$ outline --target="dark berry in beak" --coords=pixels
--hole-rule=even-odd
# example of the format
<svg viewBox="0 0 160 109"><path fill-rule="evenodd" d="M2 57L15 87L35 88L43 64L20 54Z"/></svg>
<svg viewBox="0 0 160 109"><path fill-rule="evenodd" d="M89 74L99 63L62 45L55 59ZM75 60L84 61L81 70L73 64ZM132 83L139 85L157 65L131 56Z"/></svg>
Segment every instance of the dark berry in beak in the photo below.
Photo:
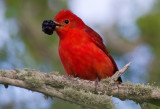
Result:
<svg viewBox="0 0 160 109"><path fill-rule="evenodd" d="M54 20L44 20L42 24L42 31L45 33L49 35L52 35L54 30L55 30L56 24L52 21Z"/></svg>

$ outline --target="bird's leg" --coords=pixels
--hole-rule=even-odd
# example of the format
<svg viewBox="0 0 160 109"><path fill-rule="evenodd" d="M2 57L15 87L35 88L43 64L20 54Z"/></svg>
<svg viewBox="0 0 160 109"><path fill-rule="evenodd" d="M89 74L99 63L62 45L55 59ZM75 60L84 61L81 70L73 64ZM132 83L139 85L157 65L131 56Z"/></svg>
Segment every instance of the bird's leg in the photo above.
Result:
<svg viewBox="0 0 160 109"><path fill-rule="evenodd" d="M95 92L97 92L97 88L99 80L98 76L95 81Z"/></svg>
<svg viewBox="0 0 160 109"><path fill-rule="evenodd" d="M79 76L76 74L74 74L74 77L77 78Z"/></svg>

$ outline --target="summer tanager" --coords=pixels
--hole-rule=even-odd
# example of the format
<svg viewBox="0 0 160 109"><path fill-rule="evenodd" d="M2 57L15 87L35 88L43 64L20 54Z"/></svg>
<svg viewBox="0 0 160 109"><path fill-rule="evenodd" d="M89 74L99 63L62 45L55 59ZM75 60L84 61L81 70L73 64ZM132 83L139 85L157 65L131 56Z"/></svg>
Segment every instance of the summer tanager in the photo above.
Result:
<svg viewBox="0 0 160 109"><path fill-rule="evenodd" d="M117 71L118 71L118 68L114 60L110 54L108 52L104 44L102 39L98 33L97 33L83 22L79 17L74 14L69 10L62 10L55 16L54 20L45 20L42 25L42 30L46 33L50 35L54 32L55 30L59 37L59 55L62 63L67 74L74 77L78 77L82 79L91 80L100 80L105 78L110 77ZM122 82L121 78L119 77L117 81Z"/></svg>

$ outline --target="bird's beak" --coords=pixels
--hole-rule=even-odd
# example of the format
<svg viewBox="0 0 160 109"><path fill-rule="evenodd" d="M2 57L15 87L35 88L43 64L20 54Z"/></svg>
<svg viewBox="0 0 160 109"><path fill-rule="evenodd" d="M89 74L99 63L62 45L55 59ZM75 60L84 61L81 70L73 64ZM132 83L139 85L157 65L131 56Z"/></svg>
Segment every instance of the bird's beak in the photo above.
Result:
<svg viewBox="0 0 160 109"><path fill-rule="evenodd" d="M56 26L60 26L63 25L58 22L54 20L53 22L54 22Z"/></svg>
<svg viewBox="0 0 160 109"><path fill-rule="evenodd" d="M55 26L55 30L59 29L63 24L60 23L54 20L53 23L54 21Z"/></svg>

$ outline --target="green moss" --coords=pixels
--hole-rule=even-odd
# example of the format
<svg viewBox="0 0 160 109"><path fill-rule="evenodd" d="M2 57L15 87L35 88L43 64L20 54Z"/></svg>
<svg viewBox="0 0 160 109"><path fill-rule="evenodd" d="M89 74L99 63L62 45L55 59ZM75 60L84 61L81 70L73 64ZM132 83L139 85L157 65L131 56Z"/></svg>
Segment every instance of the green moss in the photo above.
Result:
<svg viewBox="0 0 160 109"><path fill-rule="evenodd" d="M44 81L39 77L33 76L35 77L25 77L25 80L23 80L27 83L28 87L33 88L38 88L43 86L44 85Z"/></svg>
<svg viewBox="0 0 160 109"><path fill-rule="evenodd" d="M93 109L113 109L114 106L113 105L111 101L111 97L109 97L105 95L96 95L90 92L87 92L87 93L84 91L83 90L77 91L71 88L66 88L61 92L64 93L65 96L71 98L76 101L78 100L79 105L80 104L84 104L84 106L89 107Z"/></svg>
<svg viewBox="0 0 160 109"><path fill-rule="evenodd" d="M26 72L25 71L17 72L16 70L16 78L24 79L26 75Z"/></svg>
<svg viewBox="0 0 160 109"><path fill-rule="evenodd" d="M109 77L105 79L103 79L100 81L108 85L115 84L117 82L115 81L110 77Z"/></svg>
<svg viewBox="0 0 160 109"><path fill-rule="evenodd" d="M111 90L110 87L111 86L118 83L115 82L117 81L112 80L112 78L110 77L107 78L100 81L105 84L105 89L106 91L110 91Z"/></svg>
<svg viewBox="0 0 160 109"><path fill-rule="evenodd" d="M30 72L29 70L27 73L27 76L31 76L32 74L31 70Z"/></svg>
<svg viewBox="0 0 160 109"><path fill-rule="evenodd" d="M136 84L134 84L128 81L129 82L123 83L128 86L128 93L131 95L137 96L135 95L140 96L146 95L151 93L153 88L151 86L138 83Z"/></svg>
<svg viewBox="0 0 160 109"><path fill-rule="evenodd" d="M34 71L29 69L29 68L24 68L24 71L28 72L26 74L26 76L31 76L32 75L32 71Z"/></svg>
<svg viewBox="0 0 160 109"><path fill-rule="evenodd" d="M19 73L20 71L20 69L16 68L13 69L17 72L15 73Z"/></svg>
<svg viewBox="0 0 160 109"><path fill-rule="evenodd" d="M27 68L23 69L25 70L20 70L16 68L17 69L13 69L16 71L16 78L24 79L26 76L32 76L33 75L32 70L31 70Z"/></svg>
<svg viewBox="0 0 160 109"><path fill-rule="evenodd" d="M23 69L25 70L20 70L16 68L17 69L13 69L16 71L16 78L18 78L24 80L30 88L36 88L40 87L44 84L44 80L43 82L42 80L39 76L35 76L33 71L27 68Z"/></svg>
<svg viewBox="0 0 160 109"><path fill-rule="evenodd" d="M6 72L4 70L0 70L0 75L4 77L6 76Z"/></svg>
<svg viewBox="0 0 160 109"><path fill-rule="evenodd" d="M24 68L25 71L30 71L30 69L28 68Z"/></svg>
<svg viewBox="0 0 160 109"><path fill-rule="evenodd" d="M50 72L50 73L55 75L58 76L62 75L58 72Z"/></svg>
<svg viewBox="0 0 160 109"><path fill-rule="evenodd" d="M111 79L110 76L109 78L103 79L100 81L107 84L110 83Z"/></svg>

